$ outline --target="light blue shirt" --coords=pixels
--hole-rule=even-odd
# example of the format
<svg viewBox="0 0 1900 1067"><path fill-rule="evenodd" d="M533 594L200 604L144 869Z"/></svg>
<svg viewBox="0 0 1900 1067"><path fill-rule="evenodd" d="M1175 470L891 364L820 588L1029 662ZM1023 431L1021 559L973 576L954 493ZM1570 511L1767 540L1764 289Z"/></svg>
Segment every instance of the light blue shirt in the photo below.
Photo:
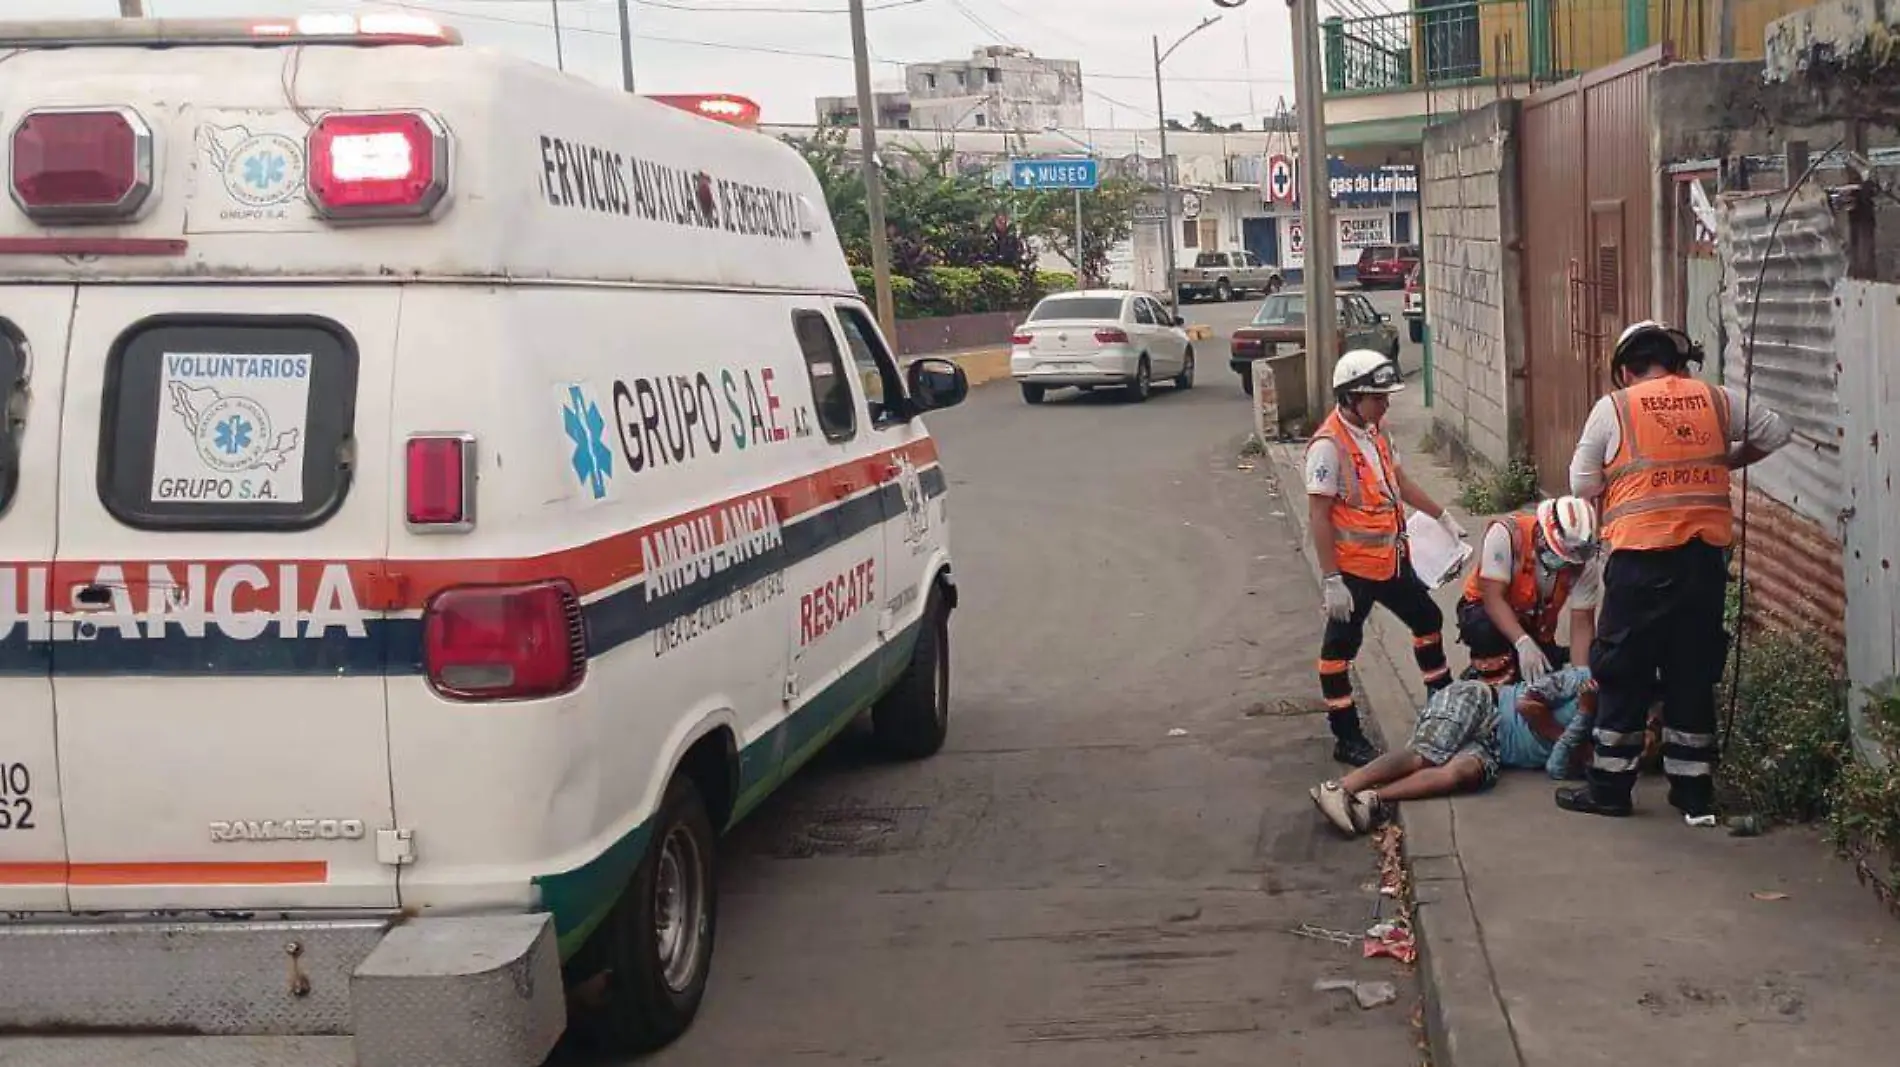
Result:
<svg viewBox="0 0 1900 1067"><path fill-rule="evenodd" d="M1537 683L1502 686L1498 691L1498 735L1502 764L1507 767L1526 769L1549 769L1553 752L1557 745L1540 737L1526 720L1517 712L1517 702L1528 692L1539 695L1550 708L1557 722L1568 730L1580 717L1580 697L1590 678L1588 668L1573 667L1551 673ZM1574 746L1572 742L1565 746L1565 751Z"/></svg>

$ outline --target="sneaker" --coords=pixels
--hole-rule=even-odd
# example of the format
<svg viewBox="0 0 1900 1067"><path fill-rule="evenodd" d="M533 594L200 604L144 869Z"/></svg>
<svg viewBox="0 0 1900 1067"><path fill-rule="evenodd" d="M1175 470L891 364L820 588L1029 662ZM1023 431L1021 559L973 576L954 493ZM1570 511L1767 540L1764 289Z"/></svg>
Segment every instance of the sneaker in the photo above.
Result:
<svg viewBox="0 0 1900 1067"><path fill-rule="evenodd" d="M1369 833L1385 819L1386 809L1384 804L1373 790L1362 790L1351 798L1350 813L1353 824L1360 833Z"/></svg>
<svg viewBox="0 0 1900 1067"><path fill-rule="evenodd" d="M1559 789L1554 796L1558 808L1571 812L1619 818L1629 817L1633 812L1633 804L1626 798L1619 801L1606 801L1599 797L1590 786Z"/></svg>
<svg viewBox="0 0 1900 1067"><path fill-rule="evenodd" d="M1379 754L1377 750L1368 739L1362 735L1353 737L1336 739L1334 754L1335 761L1354 767L1363 767L1376 759Z"/></svg>
<svg viewBox="0 0 1900 1067"><path fill-rule="evenodd" d="M1338 781L1328 781L1308 791L1319 811L1343 833L1349 836L1355 836L1362 832L1357 823L1351 810L1354 798L1348 796Z"/></svg>

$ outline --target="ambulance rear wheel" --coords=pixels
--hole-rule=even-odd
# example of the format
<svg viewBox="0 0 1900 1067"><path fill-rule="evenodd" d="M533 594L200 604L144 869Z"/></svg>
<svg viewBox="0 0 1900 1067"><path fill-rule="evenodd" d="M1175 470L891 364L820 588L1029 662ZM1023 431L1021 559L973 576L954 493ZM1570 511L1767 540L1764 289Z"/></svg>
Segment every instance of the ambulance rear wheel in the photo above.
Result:
<svg viewBox="0 0 1900 1067"><path fill-rule="evenodd" d="M649 1052L671 1043L689 1029L703 998L709 974L717 923L716 833L702 795L690 776L678 773L668 785L645 855L626 889L595 935L600 962L605 965L605 983L582 1025L602 1053Z"/></svg>
<svg viewBox="0 0 1900 1067"><path fill-rule="evenodd" d="M948 613L944 610L940 593L932 590L909 663L894 687L875 705L872 715L873 734L880 749L892 758L909 760L927 758L940 750L947 736L950 693Z"/></svg>

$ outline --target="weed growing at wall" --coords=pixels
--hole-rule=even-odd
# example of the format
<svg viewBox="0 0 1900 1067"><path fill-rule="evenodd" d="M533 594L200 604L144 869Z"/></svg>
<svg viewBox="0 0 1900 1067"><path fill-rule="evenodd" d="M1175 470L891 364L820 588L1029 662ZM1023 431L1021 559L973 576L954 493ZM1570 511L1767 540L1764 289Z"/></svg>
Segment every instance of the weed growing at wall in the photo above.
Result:
<svg viewBox="0 0 1900 1067"><path fill-rule="evenodd" d="M1827 814L1832 793L1852 759L1844 680L1837 665L1820 644L1799 633L1774 631L1747 623L1737 703L1732 723L1727 717L1734 680L1732 658L1718 693L1718 711L1725 725L1722 761L1717 783L1719 800L1726 811L1751 813L1781 822L1808 822ZM1740 632L1740 582L1730 586L1727 624L1731 634Z"/></svg>
<svg viewBox="0 0 1900 1067"><path fill-rule="evenodd" d="M1900 687L1890 686L1883 691L1870 693L1864 712L1870 737L1890 757L1883 768L1859 760L1846 765L1830 797L1828 828L1830 839L1845 856L1855 861L1862 880L1873 882L1888 907L1900 916Z"/></svg>
<svg viewBox="0 0 1900 1067"><path fill-rule="evenodd" d="M1487 515L1511 511L1537 499L1539 495L1538 475L1533 462L1527 457L1519 456L1501 470L1474 467L1461 478L1460 505L1471 515Z"/></svg>

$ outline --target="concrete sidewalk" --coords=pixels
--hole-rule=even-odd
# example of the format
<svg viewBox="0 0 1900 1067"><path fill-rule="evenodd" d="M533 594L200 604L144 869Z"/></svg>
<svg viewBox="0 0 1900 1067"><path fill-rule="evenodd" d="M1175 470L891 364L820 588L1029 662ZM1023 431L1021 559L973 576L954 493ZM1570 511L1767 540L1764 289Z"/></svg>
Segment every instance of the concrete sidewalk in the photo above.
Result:
<svg viewBox="0 0 1900 1067"><path fill-rule="evenodd" d="M1613 820L1562 813L1550 799L1556 784L1537 772L1511 772L1489 793L1405 805L1401 817L1418 899L1417 924L1434 1067L1576 1067L1650 1062L1728 1067L1806 1063L1862 1067L1893 1062L1900 1035L1900 929L1811 830L1786 829L1752 840L1686 827L1665 802L1660 778L1639 784L1635 819ZM1388 745L1404 743L1424 694L1404 626L1379 611L1356 667L1360 700ZM1458 511L1456 478L1421 449L1431 421L1417 380L1394 402L1388 426L1414 481L1457 512L1475 540L1484 520ZM1271 472L1305 534L1299 470L1303 444L1268 445ZM1454 672L1467 664L1450 618L1462 581L1438 590Z"/></svg>

